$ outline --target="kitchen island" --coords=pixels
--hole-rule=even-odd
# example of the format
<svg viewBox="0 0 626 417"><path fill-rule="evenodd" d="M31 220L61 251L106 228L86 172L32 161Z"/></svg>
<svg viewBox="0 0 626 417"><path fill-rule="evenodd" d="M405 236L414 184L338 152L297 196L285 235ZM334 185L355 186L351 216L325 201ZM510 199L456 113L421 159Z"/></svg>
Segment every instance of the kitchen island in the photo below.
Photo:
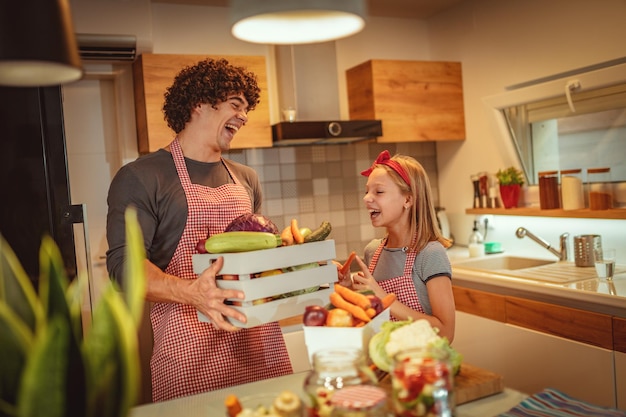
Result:
<svg viewBox="0 0 626 417"><path fill-rule="evenodd" d="M227 394L235 394L240 397L268 392L279 392L283 390L290 390L304 398L302 388L306 372L302 372L280 377L241 385L221 390L204 393L163 402L138 406L131 410L130 417L220 417L226 415L224 404L224 399ZM505 389L503 392L467 403L457 407L456 417L480 417L493 416L511 409L528 396L515 390Z"/></svg>

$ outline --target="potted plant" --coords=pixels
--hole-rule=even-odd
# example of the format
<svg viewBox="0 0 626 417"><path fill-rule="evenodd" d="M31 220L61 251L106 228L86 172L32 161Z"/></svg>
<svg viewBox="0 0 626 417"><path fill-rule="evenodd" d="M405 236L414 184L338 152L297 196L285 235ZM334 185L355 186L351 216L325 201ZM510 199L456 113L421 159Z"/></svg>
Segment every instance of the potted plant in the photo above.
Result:
<svg viewBox="0 0 626 417"><path fill-rule="evenodd" d="M125 417L137 402L140 390L140 365L137 332L143 310L145 290L144 253L143 242L135 211L131 209L126 211L127 261L126 274L133 277L122 294L110 280L93 309L90 325L83 335L82 298L88 284L86 276L80 276L70 283L65 273L60 252L51 237L43 237L40 249L40 273L37 292L8 243L0 235L0 373L0 416L22 417L47 416Z"/></svg>
<svg viewBox="0 0 626 417"><path fill-rule="evenodd" d="M505 169L498 170L496 177L499 183L499 189L503 204L505 208L513 208L518 206L518 204L521 188L525 182L523 172L512 166Z"/></svg>

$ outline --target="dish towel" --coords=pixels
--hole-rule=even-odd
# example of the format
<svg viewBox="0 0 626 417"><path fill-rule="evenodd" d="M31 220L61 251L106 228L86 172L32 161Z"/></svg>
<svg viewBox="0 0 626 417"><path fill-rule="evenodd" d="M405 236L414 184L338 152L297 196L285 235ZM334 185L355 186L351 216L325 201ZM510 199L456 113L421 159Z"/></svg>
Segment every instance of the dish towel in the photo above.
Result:
<svg viewBox="0 0 626 417"><path fill-rule="evenodd" d="M498 417L560 417L583 416L587 417L591 416L598 417L626 417L626 411L622 411L615 409L597 406L571 397L558 390L549 388L544 390L529 397L507 412L499 415Z"/></svg>

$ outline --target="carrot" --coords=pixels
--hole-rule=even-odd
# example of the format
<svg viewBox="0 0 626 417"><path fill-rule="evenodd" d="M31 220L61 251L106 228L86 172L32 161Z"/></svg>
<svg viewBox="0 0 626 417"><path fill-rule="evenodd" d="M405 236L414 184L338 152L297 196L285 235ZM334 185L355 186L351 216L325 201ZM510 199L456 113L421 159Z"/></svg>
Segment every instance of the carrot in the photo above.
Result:
<svg viewBox="0 0 626 417"><path fill-rule="evenodd" d="M367 315L371 318L375 317L376 315L376 311L375 309L370 307L371 308L369 308L365 310Z"/></svg>
<svg viewBox="0 0 626 417"><path fill-rule="evenodd" d="M286 246L293 245L294 243L294 237L291 230L291 226L286 226L281 233L282 246Z"/></svg>
<svg viewBox="0 0 626 417"><path fill-rule="evenodd" d="M291 230L295 243L298 244L304 243L304 238L298 226L298 224L297 219L293 218L291 221Z"/></svg>
<svg viewBox="0 0 626 417"><path fill-rule="evenodd" d="M370 300L363 294L356 291L350 289L339 284L334 284L335 292L339 293L345 300L360 307L361 309L366 310L371 307Z"/></svg>
<svg viewBox="0 0 626 417"><path fill-rule="evenodd" d="M352 251L347 259L343 265L340 269L340 271L341 275L345 275L350 269L351 264L354 260L356 256L356 252Z"/></svg>
<svg viewBox="0 0 626 417"><path fill-rule="evenodd" d="M371 321L370 317L367 314L364 309L363 309L357 305L351 303L346 300L337 292L330 293L330 301L332 305L338 308L346 310L350 313L356 318L365 322Z"/></svg>
<svg viewBox="0 0 626 417"><path fill-rule="evenodd" d="M381 300L383 307L383 309L385 309L389 307L392 303L396 301L397 298L395 294L393 293L388 293L388 294L384 296Z"/></svg>
<svg viewBox="0 0 626 417"><path fill-rule="evenodd" d="M227 409L228 416L231 417L235 417L242 411L242 407L237 396L233 394L230 394L226 396L225 401L225 405Z"/></svg>

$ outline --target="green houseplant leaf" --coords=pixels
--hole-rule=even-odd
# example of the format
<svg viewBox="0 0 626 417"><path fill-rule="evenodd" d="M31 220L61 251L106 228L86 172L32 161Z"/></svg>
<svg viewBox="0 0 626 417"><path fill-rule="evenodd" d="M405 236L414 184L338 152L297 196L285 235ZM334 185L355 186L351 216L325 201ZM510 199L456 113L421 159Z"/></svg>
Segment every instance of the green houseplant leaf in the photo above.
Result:
<svg viewBox="0 0 626 417"><path fill-rule="evenodd" d="M69 345L71 337L68 322L62 316L55 316L50 322L39 330L36 337L35 345L26 365L21 381L18 399L18 416L23 417L36 417L40 416L55 417L63 417L67 415L66 385L68 374Z"/></svg>
<svg viewBox="0 0 626 417"><path fill-rule="evenodd" d="M125 291L126 303L134 320L136 326L139 326L143 316L144 299L146 289L145 266L145 261L146 257L142 233L138 223L136 210L132 207L126 210L125 215L126 251L125 276L128 277L125 284Z"/></svg>
<svg viewBox="0 0 626 417"><path fill-rule="evenodd" d="M0 416L15 414L15 408L19 388L15 381L19 381L20 378L33 344L33 333L16 314L5 304L0 303L0 359L0 401Z"/></svg>
<svg viewBox="0 0 626 417"><path fill-rule="evenodd" d="M524 175L522 171L512 166L505 169L501 169L496 173L496 177L498 180L500 185L508 185L519 184L521 187L525 182Z"/></svg>
<svg viewBox="0 0 626 417"><path fill-rule="evenodd" d="M4 238L0 234L0 302L5 304L34 332L37 324L43 320L43 310L31 281L23 268L14 252Z"/></svg>
<svg viewBox="0 0 626 417"><path fill-rule="evenodd" d="M127 241L128 285L123 296L110 280L93 309L92 323L88 332L83 336L81 311L82 299L88 288L88 277L81 275L71 284L65 274L60 253L54 241L44 236L40 251L40 285L38 294L8 244L0 238L0 356L0 417L63 416L108 417L125 417L136 403L140 392L140 365L137 335L137 327L142 314L146 283L144 266L145 254L140 228L134 209L127 209Z"/></svg>

